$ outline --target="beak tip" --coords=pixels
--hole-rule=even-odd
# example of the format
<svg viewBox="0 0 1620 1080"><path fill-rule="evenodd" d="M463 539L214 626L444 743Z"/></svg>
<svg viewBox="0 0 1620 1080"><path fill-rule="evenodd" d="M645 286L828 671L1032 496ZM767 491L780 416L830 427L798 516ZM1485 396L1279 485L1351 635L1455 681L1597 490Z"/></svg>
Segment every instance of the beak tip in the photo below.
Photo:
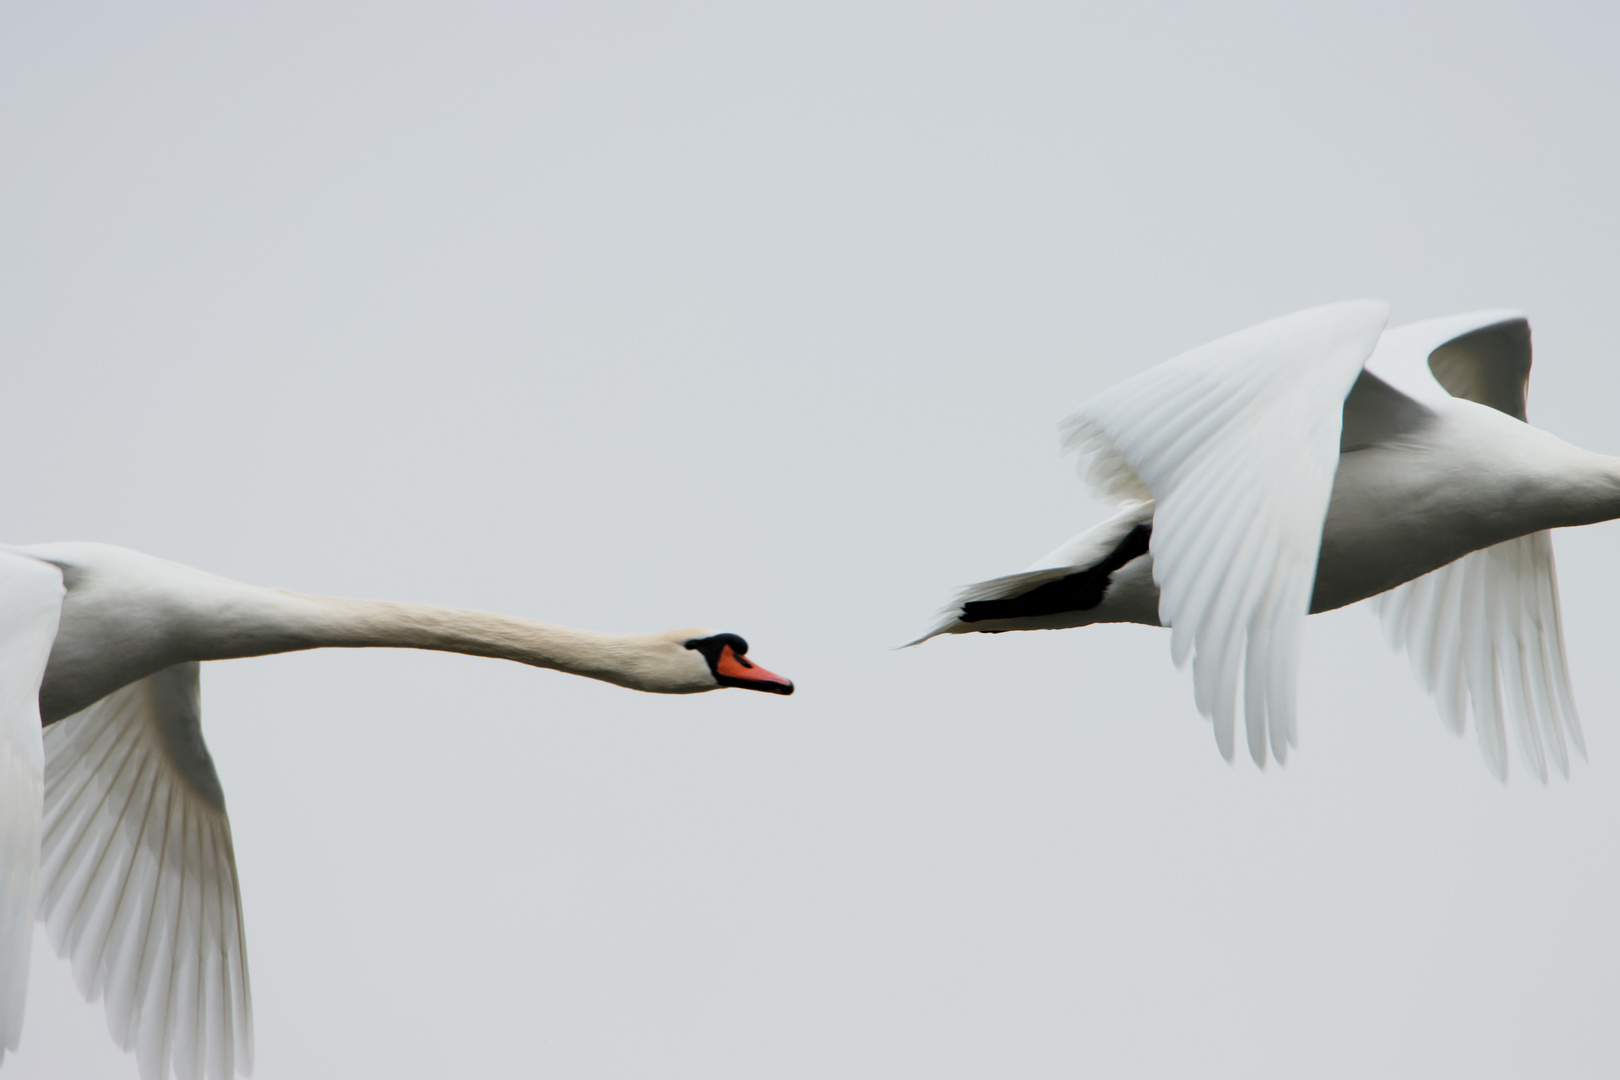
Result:
<svg viewBox="0 0 1620 1080"><path fill-rule="evenodd" d="M727 646L721 651L717 660L711 662L711 670L719 685L737 687L791 696L795 689L794 682L737 655Z"/></svg>

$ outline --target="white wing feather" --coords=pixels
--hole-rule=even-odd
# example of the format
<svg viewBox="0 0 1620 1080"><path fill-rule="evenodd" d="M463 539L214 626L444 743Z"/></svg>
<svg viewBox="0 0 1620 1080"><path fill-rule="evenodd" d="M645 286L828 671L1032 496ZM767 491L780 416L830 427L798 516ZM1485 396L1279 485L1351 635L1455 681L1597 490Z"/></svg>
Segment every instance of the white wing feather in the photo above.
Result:
<svg viewBox="0 0 1620 1080"><path fill-rule="evenodd" d="M56 631L64 590L60 572L47 564L8 553L0 553L0 1061L6 1050L17 1050L23 1021L30 963L35 881L39 865L43 761L38 693Z"/></svg>
<svg viewBox="0 0 1620 1080"><path fill-rule="evenodd" d="M92 1002L104 994L109 1031L122 1048L136 1052L142 1080L162 1080L172 1070L182 1080L222 1080L251 1070L252 1057L251 1003L240 895L222 791L201 734L197 663L183 663L132 684L46 730L45 806L40 912L57 952L71 959L78 987Z"/></svg>
<svg viewBox="0 0 1620 1080"><path fill-rule="evenodd" d="M1229 761L1233 754L1236 693L1241 669L1249 749L1256 763L1265 764L1267 739L1280 762L1294 742L1298 645L1312 592L1322 530L1337 464L1344 401L1387 320L1387 305L1370 299L1329 305L1270 320L1164 362L1095 398L1064 423L1065 445L1092 455L1089 477L1101 496L1117 501L1157 500L1151 544L1162 622L1172 629L1172 658L1181 666L1192 654L1197 708L1212 719L1218 746Z"/></svg>
<svg viewBox="0 0 1620 1080"><path fill-rule="evenodd" d="M1373 599L1391 646L1406 649L1416 679L1436 700L1446 726L1461 735L1471 712L1482 752L1491 771L1505 781L1508 769L1506 728L1511 725L1528 767L1545 782L1548 756L1563 775L1569 775L1568 742L1584 757L1585 746L1571 686L1564 645L1551 533L1540 532L1482 549ZM1413 398L1440 406L1453 396L1437 379L1429 359L1439 353L1456 396L1486 404L1518 419L1524 419L1530 359L1529 331L1523 315L1514 311L1484 311L1432 320L1389 330L1366 367Z"/></svg>
<svg viewBox="0 0 1620 1080"><path fill-rule="evenodd" d="M1567 739L1585 757L1584 740L1574 702L1565 654L1550 532L1539 532L1480 550L1373 599L1391 646L1406 649L1415 676L1424 690L1434 695L1447 727L1461 735L1468 711L1473 713L1477 737L1489 768L1501 779L1507 779L1506 726L1511 723L1528 766L1545 783L1548 756L1565 777L1569 770Z"/></svg>

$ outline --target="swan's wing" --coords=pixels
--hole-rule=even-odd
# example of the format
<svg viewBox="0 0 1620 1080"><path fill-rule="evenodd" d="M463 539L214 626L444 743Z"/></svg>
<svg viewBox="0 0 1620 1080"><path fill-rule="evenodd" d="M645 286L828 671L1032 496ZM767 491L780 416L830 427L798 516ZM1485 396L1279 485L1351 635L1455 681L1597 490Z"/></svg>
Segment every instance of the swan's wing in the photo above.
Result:
<svg viewBox="0 0 1620 1080"><path fill-rule="evenodd" d="M1485 405L1522 421L1526 420L1527 385L1531 366L1531 342L1528 322L1521 312L1506 309L1475 312L1427 320L1390 329L1384 334L1366 365L1367 370L1415 400L1442 407L1449 398L1461 398Z"/></svg>
<svg viewBox="0 0 1620 1080"><path fill-rule="evenodd" d="M163 1080L171 1068L183 1080L204 1076L219 1080L250 1071L252 1058L251 1004L241 906L231 836L220 785L201 733L197 663L184 663L132 683L47 729L40 910L57 952L71 959L79 989L92 1001L105 994L109 1030L122 1049L136 1051L142 1080Z"/></svg>
<svg viewBox="0 0 1620 1080"><path fill-rule="evenodd" d="M1567 737L1584 756L1585 750L1565 656L1551 534L1543 531L1483 549L1377 597L1373 602L1393 647L1406 649L1418 683L1435 696L1446 725L1460 734L1470 711L1486 762L1499 779L1507 776L1506 726L1512 726L1528 766L1545 782L1549 755L1561 773L1568 775ZM1447 397L1466 398L1524 421L1531 354L1529 323L1514 311L1488 311L1426 321L1387 331L1367 367L1408 393L1441 402Z"/></svg>
<svg viewBox="0 0 1620 1080"><path fill-rule="evenodd" d="M1343 405L1386 323L1387 306L1380 301L1350 301L1276 318L1193 350L1126 381L1088 403L1065 423L1066 445L1092 454L1090 477L1102 496L1120 501L1148 496L1156 500L1151 546L1162 622L1172 628L1173 657L1179 666L1193 653L1195 695L1200 712L1211 717L1220 751L1232 758L1236 689L1242 669L1249 750L1256 763L1265 763L1268 721L1271 750L1282 761L1294 740L1297 649L1310 600L1328 502L1337 465Z"/></svg>
<svg viewBox="0 0 1620 1080"><path fill-rule="evenodd" d="M23 1020L30 963L35 881L39 867L43 761L38 693L55 634L64 590L60 572L48 564L7 552L0 552L0 1061L7 1049L17 1050Z"/></svg>
<svg viewBox="0 0 1620 1080"><path fill-rule="evenodd" d="M1573 698L1565 654L1550 532L1543 531L1485 548L1375 598L1374 605L1393 648L1406 648L1415 677L1435 697L1447 727L1461 735L1466 711L1472 711L1480 747L1492 772L1505 781L1507 773L1506 725L1512 724L1527 765L1545 782L1547 775L1546 758L1550 756L1561 773L1568 776L1569 760L1565 734L1584 757L1585 746Z"/></svg>

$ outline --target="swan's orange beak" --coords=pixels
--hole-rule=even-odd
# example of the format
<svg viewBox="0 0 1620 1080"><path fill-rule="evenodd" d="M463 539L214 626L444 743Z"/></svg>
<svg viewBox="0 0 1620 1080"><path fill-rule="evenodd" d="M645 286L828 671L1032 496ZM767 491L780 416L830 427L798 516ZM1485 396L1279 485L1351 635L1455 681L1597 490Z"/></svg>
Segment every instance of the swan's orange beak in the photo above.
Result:
<svg viewBox="0 0 1620 1080"><path fill-rule="evenodd" d="M722 648L715 666L716 673L744 684L744 688L787 695L793 693L794 686L791 680L766 670L743 656L737 655L729 644Z"/></svg>

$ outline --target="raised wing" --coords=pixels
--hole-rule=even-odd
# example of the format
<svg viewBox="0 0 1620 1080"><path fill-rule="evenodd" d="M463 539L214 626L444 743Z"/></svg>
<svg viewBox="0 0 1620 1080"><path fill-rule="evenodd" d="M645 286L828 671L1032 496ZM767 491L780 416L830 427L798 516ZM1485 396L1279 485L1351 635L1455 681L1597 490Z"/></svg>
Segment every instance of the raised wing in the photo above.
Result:
<svg viewBox="0 0 1620 1080"><path fill-rule="evenodd" d="M0 1057L18 1047L25 1007L30 963L35 881L39 867L43 758L38 693L56 631L64 592L61 573L50 565L7 552L0 552Z"/></svg>
<svg viewBox="0 0 1620 1080"><path fill-rule="evenodd" d="M1212 719L1218 746L1228 761L1233 755L1236 693L1241 669L1249 752L1257 764L1265 764L1267 741L1280 762L1294 742L1298 645L1312 590L1325 516L1337 465L1343 404L1388 319L1385 303L1368 300L1329 305L1270 320L1164 362L1096 397L1064 423L1065 445L1091 455L1089 478L1102 496L1120 502L1156 499L1151 545L1162 622L1171 628L1173 659L1182 666L1192 654L1198 710Z"/></svg>
<svg viewBox="0 0 1620 1080"><path fill-rule="evenodd" d="M1565 656L1551 534L1543 531L1483 549L1377 597L1373 602L1392 646L1406 649L1418 683L1435 696L1446 726L1461 735L1470 711L1487 765L1503 781L1508 776L1506 727L1511 725L1528 767L1545 782L1548 756L1567 777L1571 742L1584 757L1585 749ZM1488 311L1425 321L1388 331L1366 367L1409 395L1443 406L1447 397L1465 398L1524 420L1531 350L1528 322L1514 311Z"/></svg>
<svg viewBox="0 0 1620 1080"><path fill-rule="evenodd" d="M92 1001L105 994L109 1031L123 1049L136 1051L142 1080L162 1080L172 1070L182 1080L224 1080L252 1069L251 1005L241 904L224 796L201 733L197 663L173 666L123 688L45 731L45 805L40 910L57 952L71 960L79 989Z"/></svg>
<svg viewBox="0 0 1620 1080"><path fill-rule="evenodd" d="M1532 363L1529 324L1521 312L1505 309L1467 313L1423 321L1387 330L1366 365L1367 370L1414 400L1442 407L1453 397L1481 403L1522 421L1526 419L1527 382Z"/></svg>
<svg viewBox="0 0 1620 1080"><path fill-rule="evenodd" d="M1436 347L1427 358L1427 365L1434 378L1451 396L1474 401L1526 421L1527 388L1531 365L1531 340L1528 321L1518 312L1489 312L1461 317L1471 324L1483 319L1486 323L1470 329ZM1454 326L1454 320L1443 320Z"/></svg>

